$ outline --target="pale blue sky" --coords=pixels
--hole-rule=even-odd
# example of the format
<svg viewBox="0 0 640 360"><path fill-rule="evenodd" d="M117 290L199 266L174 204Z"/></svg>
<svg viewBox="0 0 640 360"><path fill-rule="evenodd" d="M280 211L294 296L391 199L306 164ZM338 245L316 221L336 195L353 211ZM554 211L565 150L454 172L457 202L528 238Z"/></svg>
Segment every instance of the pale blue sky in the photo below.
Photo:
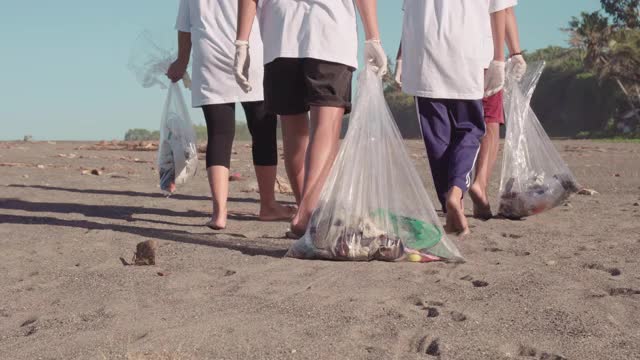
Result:
<svg viewBox="0 0 640 360"><path fill-rule="evenodd" d="M4 82L0 89L0 140L20 139L26 134L32 134L34 139L77 140L121 139L128 128L157 129L164 96L160 89L142 89L125 67L133 40L144 29L170 32L174 24L178 0L114 0L101 2L81 0L3 1L0 5L0 73ZM585 10L592 11L599 8L599 0L521 0L517 9L521 30L522 48L532 50L551 45L565 45L567 36L559 29L566 26L571 17ZM402 21L401 0L378 0L383 45L388 53L394 57L399 41ZM192 111L194 123L203 123L200 112Z"/></svg>

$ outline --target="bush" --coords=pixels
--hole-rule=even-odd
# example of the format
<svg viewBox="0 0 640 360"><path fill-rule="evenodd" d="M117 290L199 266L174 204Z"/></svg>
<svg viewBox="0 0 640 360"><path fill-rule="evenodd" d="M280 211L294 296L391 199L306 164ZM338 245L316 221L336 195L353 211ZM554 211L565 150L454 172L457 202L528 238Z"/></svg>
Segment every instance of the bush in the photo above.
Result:
<svg viewBox="0 0 640 360"><path fill-rule="evenodd" d="M159 131L150 131L145 129L141 129L137 128L138 129L131 129L126 132L124 139L126 141L148 141L159 140L160 136Z"/></svg>

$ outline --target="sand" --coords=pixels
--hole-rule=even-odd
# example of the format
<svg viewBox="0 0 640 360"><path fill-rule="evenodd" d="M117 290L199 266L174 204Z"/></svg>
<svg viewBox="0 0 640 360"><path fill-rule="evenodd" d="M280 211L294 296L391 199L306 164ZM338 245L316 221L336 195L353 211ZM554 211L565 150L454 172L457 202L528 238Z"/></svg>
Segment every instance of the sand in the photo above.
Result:
<svg viewBox="0 0 640 360"><path fill-rule="evenodd" d="M457 243L468 262L461 264L433 263L345 263L295 260L282 258L292 240L282 239L288 224L257 222L257 194L249 191L254 181L247 144L236 144L231 168L246 179L231 184L229 227L217 233L204 227L211 206L204 172L170 199L159 194L153 151L88 150L89 143L0 143L0 359L566 359L640 359L640 144L558 140L555 144L582 184L599 192L593 196L574 196L563 206L523 221L493 220L486 222L470 220L472 235ZM156 266L128 266L139 242L155 239L158 243ZM423 151L419 142L407 142L428 187L432 188ZM491 185L494 209L497 201L498 174ZM281 195L283 202L293 198Z"/></svg>

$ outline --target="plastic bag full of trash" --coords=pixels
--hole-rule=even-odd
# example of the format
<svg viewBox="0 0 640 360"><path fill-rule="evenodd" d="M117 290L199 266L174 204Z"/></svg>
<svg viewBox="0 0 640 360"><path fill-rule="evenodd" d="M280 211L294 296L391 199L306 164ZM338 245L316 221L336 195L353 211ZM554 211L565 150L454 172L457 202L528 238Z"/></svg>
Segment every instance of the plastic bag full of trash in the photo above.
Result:
<svg viewBox="0 0 640 360"><path fill-rule="evenodd" d="M560 205L572 194L578 191L578 186L574 176L559 154L530 106L531 99L545 66L544 62L529 64L529 69L521 81L517 82L511 72L512 67L509 63L507 67L507 79L505 87L505 110L507 121L500 189L500 198L499 215L513 219L518 219L537 214Z"/></svg>
<svg viewBox="0 0 640 360"><path fill-rule="evenodd" d="M298 258L356 261L367 261L372 260L428 262L442 260L463 260L454 244L445 234L421 179L406 149L405 145L384 97L382 80L368 67L359 74L358 91L350 121L349 128L321 194L319 204L312 216L305 235L289 249L287 256Z"/></svg>
<svg viewBox="0 0 640 360"><path fill-rule="evenodd" d="M163 89L168 89L160 124L160 140L158 152L158 165L160 181L160 187L163 192L170 194L176 190L176 185L180 185L185 183L196 174L198 165L197 142L196 133L187 108L182 91L177 83L172 83L165 75L170 65L176 57L176 52L160 45L156 42L148 31L144 31L138 37L135 42L129 58L128 68L135 74L139 83L146 88L157 86ZM183 81L187 88L190 83L189 77L186 73Z"/></svg>

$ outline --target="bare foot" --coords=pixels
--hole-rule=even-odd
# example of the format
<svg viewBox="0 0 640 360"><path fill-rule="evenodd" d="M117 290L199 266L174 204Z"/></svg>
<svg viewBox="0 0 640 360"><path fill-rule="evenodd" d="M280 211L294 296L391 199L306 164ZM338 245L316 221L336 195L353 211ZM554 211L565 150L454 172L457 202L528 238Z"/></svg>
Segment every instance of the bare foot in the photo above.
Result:
<svg viewBox="0 0 640 360"><path fill-rule="evenodd" d="M308 220L303 221L299 213L294 216L291 222L289 231L286 233L286 237L289 238L296 239L300 238L305 235Z"/></svg>
<svg viewBox="0 0 640 360"><path fill-rule="evenodd" d="M284 206L279 203L275 202L271 205L267 206L261 206L259 217L259 220L267 222L272 221L287 221L291 220L295 215L297 211L297 208L290 206Z"/></svg>
<svg viewBox="0 0 640 360"><path fill-rule="evenodd" d="M205 224L208 227L213 230L222 230L226 228L226 222L219 222L214 219L211 220Z"/></svg>
<svg viewBox="0 0 640 360"><path fill-rule="evenodd" d="M447 202L447 206L446 223L444 228L447 233L453 233L462 236L470 234L470 231L468 225L467 220L464 214L464 209L460 206L460 201L454 198L450 198Z"/></svg>
<svg viewBox="0 0 640 360"><path fill-rule="evenodd" d="M488 220L492 218L492 214L490 204L486 195L486 192L477 184L473 184L469 190L469 194L472 200L473 204L473 216L478 219L484 220Z"/></svg>
<svg viewBox="0 0 640 360"><path fill-rule="evenodd" d="M213 230L222 230L226 228L227 216L227 212L225 209L224 211L220 211L214 212L214 213L211 220L205 224L208 227Z"/></svg>

